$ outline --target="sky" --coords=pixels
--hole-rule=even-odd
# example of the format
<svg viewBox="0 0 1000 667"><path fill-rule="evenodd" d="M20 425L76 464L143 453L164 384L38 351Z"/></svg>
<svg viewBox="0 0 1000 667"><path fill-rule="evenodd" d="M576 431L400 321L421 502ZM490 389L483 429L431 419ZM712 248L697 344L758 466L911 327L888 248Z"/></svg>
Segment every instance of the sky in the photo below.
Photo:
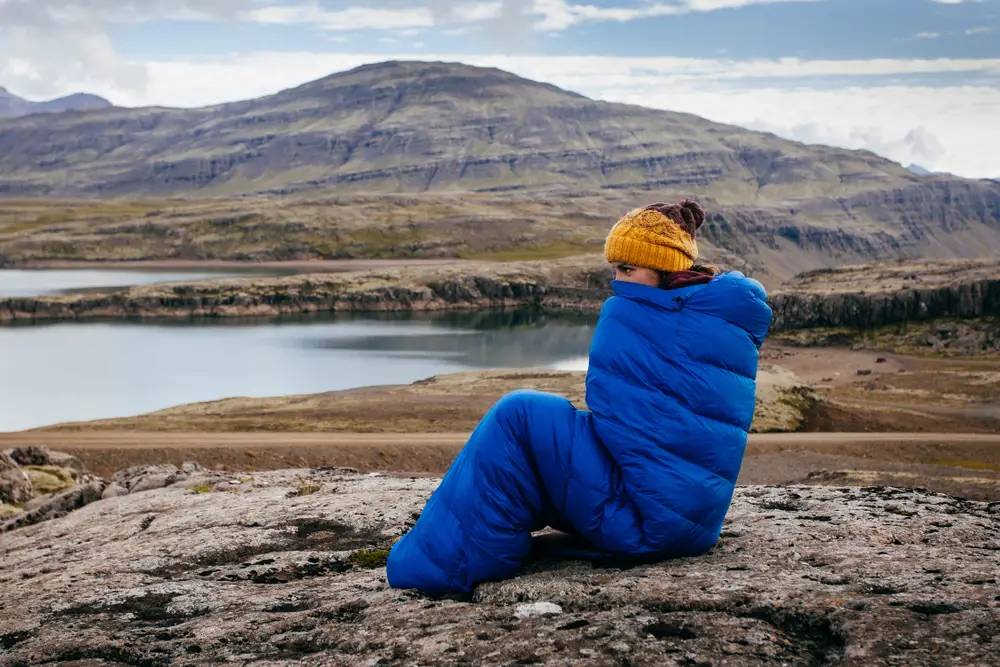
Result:
<svg viewBox="0 0 1000 667"><path fill-rule="evenodd" d="M595 98L695 114L805 142L867 149L896 161L973 178L1000 178L1000 0L588 0L87 0L0 0L0 86L27 99L40 100L77 92L95 93L123 106L156 105L194 107L261 96L366 63L392 59L439 60L498 67Z"/></svg>

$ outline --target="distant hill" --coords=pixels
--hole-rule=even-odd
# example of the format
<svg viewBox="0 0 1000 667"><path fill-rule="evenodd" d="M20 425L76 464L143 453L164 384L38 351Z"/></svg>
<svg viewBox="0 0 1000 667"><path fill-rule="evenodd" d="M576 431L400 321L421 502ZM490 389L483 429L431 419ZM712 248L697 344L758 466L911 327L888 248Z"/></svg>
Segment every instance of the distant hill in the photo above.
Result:
<svg viewBox="0 0 1000 667"><path fill-rule="evenodd" d="M263 195L258 204L241 198L251 217L229 221L221 237L211 223L193 223L181 234L166 208L125 226L108 220L120 236L116 248L137 248L128 234L142 235L144 249L168 256L214 257L463 256L563 245L599 249L609 219L629 206L688 195L699 196L711 213L702 234L707 243L778 277L817 267L903 257L962 257L1000 254L1000 185L989 181L916 173L870 152L808 145L686 114L598 101L500 70L437 62L385 62L356 68L265 97L198 109L110 108L85 113L0 119L0 197L127 197ZM65 236L90 233L81 227L49 233L41 226L30 233L0 234L0 258L12 263L25 256L71 258L87 250L91 259L109 251L110 235L95 235L86 246ZM363 221L310 203L313 195L383 197L384 214ZM587 194L586 211L597 214L581 220L582 208L566 202ZM407 211L402 200L420 194L420 211ZM352 242L337 239L350 217ZM487 203L465 202L471 192L490 197ZM545 208L544 214L522 214L528 206ZM364 237L357 225L373 230ZM273 194L298 196L271 200Z"/></svg>
<svg viewBox="0 0 1000 667"><path fill-rule="evenodd" d="M0 118L18 117L37 113L108 108L113 106L108 100L95 95L79 93L43 102L34 102L18 97L0 86Z"/></svg>
<svg viewBox="0 0 1000 667"><path fill-rule="evenodd" d="M911 164L906 167L906 169L913 173L920 175L928 175L934 173L917 164Z"/></svg>

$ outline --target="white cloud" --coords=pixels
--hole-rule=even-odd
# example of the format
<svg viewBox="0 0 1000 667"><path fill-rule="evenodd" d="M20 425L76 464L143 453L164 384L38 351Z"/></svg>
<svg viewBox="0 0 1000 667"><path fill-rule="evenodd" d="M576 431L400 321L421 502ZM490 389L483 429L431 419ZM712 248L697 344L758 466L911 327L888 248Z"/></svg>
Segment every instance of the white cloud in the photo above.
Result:
<svg viewBox="0 0 1000 667"><path fill-rule="evenodd" d="M553 0L346 0L342 9L325 9L318 0L0 0L0 81L33 96L43 96L73 80L88 89L106 83L140 92L148 79L141 64L127 62L112 48L108 29L114 24L147 22L168 19L215 21L248 21L263 24L302 25L336 33L365 29L395 31L434 28L470 30L481 26L484 42L506 53L522 50L533 31L554 32L585 21L627 21L660 15L707 11L778 2L813 2L822 0L646 0L624 10Z"/></svg>
<svg viewBox="0 0 1000 667"><path fill-rule="evenodd" d="M940 37L942 33L936 32L920 32L915 35L915 38L920 39L935 39Z"/></svg>
<svg viewBox="0 0 1000 667"><path fill-rule="evenodd" d="M963 34L968 35L987 34L993 32L993 28L986 26L979 26L971 28L965 30Z"/></svg>
<svg viewBox="0 0 1000 667"><path fill-rule="evenodd" d="M308 24L325 30L349 30L353 27L366 29L393 28L403 26L426 26L458 23L501 22L508 38L533 26L534 30L546 32L559 31L587 21L624 22L653 17L740 8L751 5L799 2L817 2L823 0L674 0L670 2L647 2L627 7L612 7L573 3L566 0L493 0L485 2L460 2L456 0L432 0L430 4L407 2L403 0L371 0L342 10L325 10L313 2L260 8L244 13L244 19L264 23Z"/></svg>
<svg viewBox="0 0 1000 667"><path fill-rule="evenodd" d="M535 0L530 12L541 17L535 25L536 30L551 31L564 30L570 26L589 21L608 21L627 22L645 18L700 12L706 12L744 7L750 5L792 2L814 2L822 0L676 0L670 3L658 2L647 3L632 7L609 7L570 3L565 0Z"/></svg>
<svg viewBox="0 0 1000 667"><path fill-rule="evenodd" d="M266 7L250 11L242 15L243 20L267 24L282 24L287 25L304 24L331 31L349 31L365 29L381 29L390 30L433 27L434 19L430 10L423 8L399 9L385 9L365 7L352 7L335 11L325 10L316 5L298 5L296 6L278 6Z"/></svg>
<svg viewBox="0 0 1000 667"><path fill-rule="evenodd" d="M114 49L107 31L108 24L179 18L211 20L235 19L242 12L274 0L87 0L0 0L0 80L26 94L43 96L74 83L84 89L107 84L138 91L146 84L146 71L141 64L126 61Z"/></svg>
<svg viewBox="0 0 1000 667"><path fill-rule="evenodd" d="M959 4L974 2L975 3L981 3L985 0L933 0L935 3L952 5Z"/></svg>

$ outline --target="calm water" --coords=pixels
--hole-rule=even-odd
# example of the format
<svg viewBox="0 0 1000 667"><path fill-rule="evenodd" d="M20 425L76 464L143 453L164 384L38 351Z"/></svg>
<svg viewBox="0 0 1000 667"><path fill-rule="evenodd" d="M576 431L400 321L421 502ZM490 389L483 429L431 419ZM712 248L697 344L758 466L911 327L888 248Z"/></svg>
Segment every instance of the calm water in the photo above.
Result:
<svg viewBox="0 0 1000 667"><path fill-rule="evenodd" d="M268 275L276 271L204 271L200 272L178 271L124 270L36 270L2 269L0 273L0 297L25 297L46 295L113 287L118 287L165 282L175 282L239 276Z"/></svg>
<svg viewBox="0 0 1000 667"><path fill-rule="evenodd" d="M520 313L450 314L431 316L316 316L279 320L201 320L181 323L79 322L0 327L0 431L20 430L59 422L135 415L179 404L237 396L254 397L317 392L380 384L408 383L436 374L472 369L541 366L577 369L586 357L596 317L547 315Z"/></svg>

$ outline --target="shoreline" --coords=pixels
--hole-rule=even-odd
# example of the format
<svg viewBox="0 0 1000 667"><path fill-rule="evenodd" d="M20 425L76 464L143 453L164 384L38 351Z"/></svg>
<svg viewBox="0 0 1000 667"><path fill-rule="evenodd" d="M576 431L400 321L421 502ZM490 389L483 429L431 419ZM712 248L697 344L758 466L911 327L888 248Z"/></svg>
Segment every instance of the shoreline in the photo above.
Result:
<svg viewBox="0 0 1000 667"><path fill-rule="evenodd" d="M90 470L107 477L134 466L196 462L211 469L245 473L264 470L342 467L401 475L444 475L483 414L502 396L516 389L532 389L563 395L576 407L585 409L585 372L527 368L450 373L411 383L259 398L239 397L180 405L137 416L57 424L28 430L0 433L0 449L37 445L74 455ZM813 350L766 346L761 359L754 429L749 438L740 484L800 484L920 487L973 499L1000 501L1000 416L980 415L985 405L1000 405L1000 361L932 360L850 349Z"/></svg>
<svg viewBox="0 0 1000 667"><path fill-rule="evenodd" d="M397 312L534 308L549 311L598 312L611 293L609 268L602 255L588 254L558 260L504 261L435 259L228 263L224 261L151 260L147 262L83 263L72 261L34 263L35 267L57 267L182 270L189 269L280 271L283 275L235 276L90 290L70 295L0 298L0 325L19 322L121 318L256 317L318 312L392 311ZM768 293L768 302L774 312L770 334L810 330L821 334L830 344L851 334L884 328L917 327L936 320L962 320L968 323L1000 318L1000 262L972 261L889 263L803 273L796 282ZM994 348L994 322L975 331L987 352Z"/></svg>
<svg viewBox="0 0 1000 667"><path fill-rule="evenodd" d="M313 273L335 273L410 267L460 266L493 263L486 260L454 258L390 258L386 259L327 259L305 260L223 260L219 259L201 260L167 259L133 260L33 260L1 266L0 270L110 270L187 271L264 271L285 272L289 275Z"/></svg>

